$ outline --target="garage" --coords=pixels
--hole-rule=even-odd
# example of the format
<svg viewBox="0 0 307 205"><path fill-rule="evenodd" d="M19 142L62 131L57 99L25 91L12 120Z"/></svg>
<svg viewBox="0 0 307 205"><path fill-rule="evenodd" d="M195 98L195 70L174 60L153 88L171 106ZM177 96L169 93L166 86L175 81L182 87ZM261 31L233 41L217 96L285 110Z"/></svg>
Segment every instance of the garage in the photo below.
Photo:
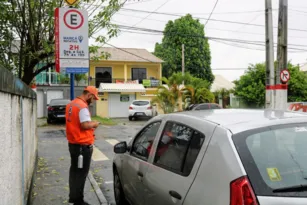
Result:
<svg viewBox="0 0 307 205"><path fill-rule="evenodd" d="M52 99L62 99L64 98L63 94L63 90L48 90L47 93L47 104L49 104Z"/></svg>
<svg viewBox="0 0 307 205"><path fill-rule="evenodd" d="M114 118L128 117L129 115L129 107L131 103L135 100L135 94L124 94L114 93L110 93L109 96L109 117Z"/></svg>
<svg viewBox="0 0 307 205"><path fill-rule="evenodd" d="M142 84L128 84L120 83L122 84L110 83L101 83L99 87L99 92L104 93L108 93L108 104L107 104L109 113L108 117L113 118L127 118L129 115L129 107L132 102L136 99L136 94L138 93L142 93L147 92Z"/></svg>

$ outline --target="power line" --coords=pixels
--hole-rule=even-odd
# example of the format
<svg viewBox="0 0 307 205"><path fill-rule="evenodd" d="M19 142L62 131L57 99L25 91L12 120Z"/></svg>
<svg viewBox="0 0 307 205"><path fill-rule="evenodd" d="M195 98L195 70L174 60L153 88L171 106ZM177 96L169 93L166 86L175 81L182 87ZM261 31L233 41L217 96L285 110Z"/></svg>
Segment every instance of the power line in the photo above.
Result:
<svg viewBox="0 0 307 205"><path fill-rule="evenodd" d="M216 0L216 2L207 20L205 24L204 25L205 28L210 19L217 5L218 1L219 0Z"/></svg>
<svg viewBox="0 0 307 205"><path fill-rule="evenodd" d="M160 15L166 15L171 16L182 17L184 16L176 14L161 12L152 12L144 10L131 9L125 8L121 8L121 10L134 12L149 13ZM211 17L210 21L221 22L225 23L238 24L252 26L259 27L263 27L266 25L258 24L247 23L245 22L233 21L217 19L212 19ZM289 28L289 30L304 32L307 32L307 30L303 29ZM195 18L199 19L208 20L208 18L196 17ZM276 28L278 27L273 27Z"/></svg>
<svg viewBox="0 0 307 205"><path fill-rule="evenodd" d="M243 28L241 27L240 29L234 30L224 29L216 28L212 28L208 27L205 29L210 30L215 30L228 32L237 33L247 34L251 35L264 36L264 34L262 33L248 32L242 31L238 31ZM118 13L115 14L117 15L130 17L137 18L141 19L143 17L133 15ZM151 18L147 18L147 20L151 20L153 21L165 23L170 20L160 20ZM307 37L297 36L290 36L288 37L302 39L307 39ZM255 19L259 17L260 16L256 16L255 18L250 21L251 22L255 20ZM122 22L117 21L116 22L120 23L124 23ZM115 20L113 20L114 22L115 22ZM214 14L216 14L215 12Z"/></svg>
<svg viewBox="0 0 307 205"><path fill-rule="evenodd" d="M125 50L121 48L119 48L109 43L106 42L104 43L115 48L116 49L120 50L127 53L140 58L149 62L153 62L152 63L154 62L150 60L138 55Z"/></svg>
<svg viewBox="0 0 307 205"><path fill-rule="evenodd" d="M120 25L118 25L121 30L124 29L128 30L128 31L125 32L129 32L129 30L136 30L139 31L148 32L146 33L141 33L139 34L152 35L153 33L156 35L172 35L176 36L176 35L188 37L202 38L210 40L216 40L229 42L236 43L252 45L263 46L265 45L264 42L260 41L252 41L237 39L226 38L212 37L207 36L207 37L202 36L198 35L185 34L176 32L170 32L166 33L162 31L150 29L145 29L136 27L132 27ZM294 50L298 51L307 52L307 49L291 47L290 46L304 46L307 48L307 45L289 44L288 43L289 47L288 46L289 50ZM136 33L138 32L133 32Z"/></svg>
<svg viewBox="0 0 307 205"><path fill-rule="evenodd" d="M156 8L154 11L150 12L149 13L146 17L142 18L140 21L133 25L134 26L135 26L142 22L151 15L155 12L157 11L169 2L172 0L166 0L163 4Z"/></svg>

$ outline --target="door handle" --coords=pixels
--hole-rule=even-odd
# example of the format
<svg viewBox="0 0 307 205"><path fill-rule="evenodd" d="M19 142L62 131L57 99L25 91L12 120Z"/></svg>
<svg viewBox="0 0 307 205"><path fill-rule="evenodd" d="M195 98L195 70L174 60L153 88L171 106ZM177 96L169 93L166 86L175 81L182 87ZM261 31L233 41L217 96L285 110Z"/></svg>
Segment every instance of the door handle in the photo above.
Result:
<svg viewBox="0 0 307 205"><path fill-rule="evenodd" d="M143 177L143 173L139 172L137 172L137 174L139 177Z"/></svg>
<svg viewBox="0 0 307 205"><path fill-rule="evenodd" d="M175 191L169 191L169 194L173 197L180 200L182 199L181 195Z"/></svg>

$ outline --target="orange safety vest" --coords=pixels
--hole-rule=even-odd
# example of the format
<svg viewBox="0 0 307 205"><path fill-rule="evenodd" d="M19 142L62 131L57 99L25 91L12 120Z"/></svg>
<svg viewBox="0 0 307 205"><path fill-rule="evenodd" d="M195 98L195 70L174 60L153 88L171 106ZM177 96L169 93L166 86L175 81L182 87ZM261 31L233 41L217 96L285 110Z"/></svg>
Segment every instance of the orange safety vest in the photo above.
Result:
<svg viewBox="0 0 307 205"><path fill-rule="evenodd" d="M68 142L72 144L91 145L94 143L94 129L82 130L81 125L79 117L79 111L84 108L88 108L88 104L83 100L79 98L76 98L70 103L66 106L66 135Z"/></svg>

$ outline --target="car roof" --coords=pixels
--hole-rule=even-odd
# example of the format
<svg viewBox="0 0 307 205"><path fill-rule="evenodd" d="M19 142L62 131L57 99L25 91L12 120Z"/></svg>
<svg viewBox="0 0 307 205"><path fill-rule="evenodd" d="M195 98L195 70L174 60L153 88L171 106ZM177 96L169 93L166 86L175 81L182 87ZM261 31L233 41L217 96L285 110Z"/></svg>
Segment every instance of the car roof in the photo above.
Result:
<svg viewBox="0 0 307 205"><path fill-rule="evenodd" d="M221 126L229 130L233 133L236 133L258 128L264 127L272 125L279 125L293 123L302 123L307 122L307 114L298 112L283 111L273 110L267 110L245 109L214 109L210 110L205 110L193 111L181 112L163 115L161 115L161 118L164 118L168 116L174 115L186 118L190 118L192 120L201 120L210 122Z"/></svg>

